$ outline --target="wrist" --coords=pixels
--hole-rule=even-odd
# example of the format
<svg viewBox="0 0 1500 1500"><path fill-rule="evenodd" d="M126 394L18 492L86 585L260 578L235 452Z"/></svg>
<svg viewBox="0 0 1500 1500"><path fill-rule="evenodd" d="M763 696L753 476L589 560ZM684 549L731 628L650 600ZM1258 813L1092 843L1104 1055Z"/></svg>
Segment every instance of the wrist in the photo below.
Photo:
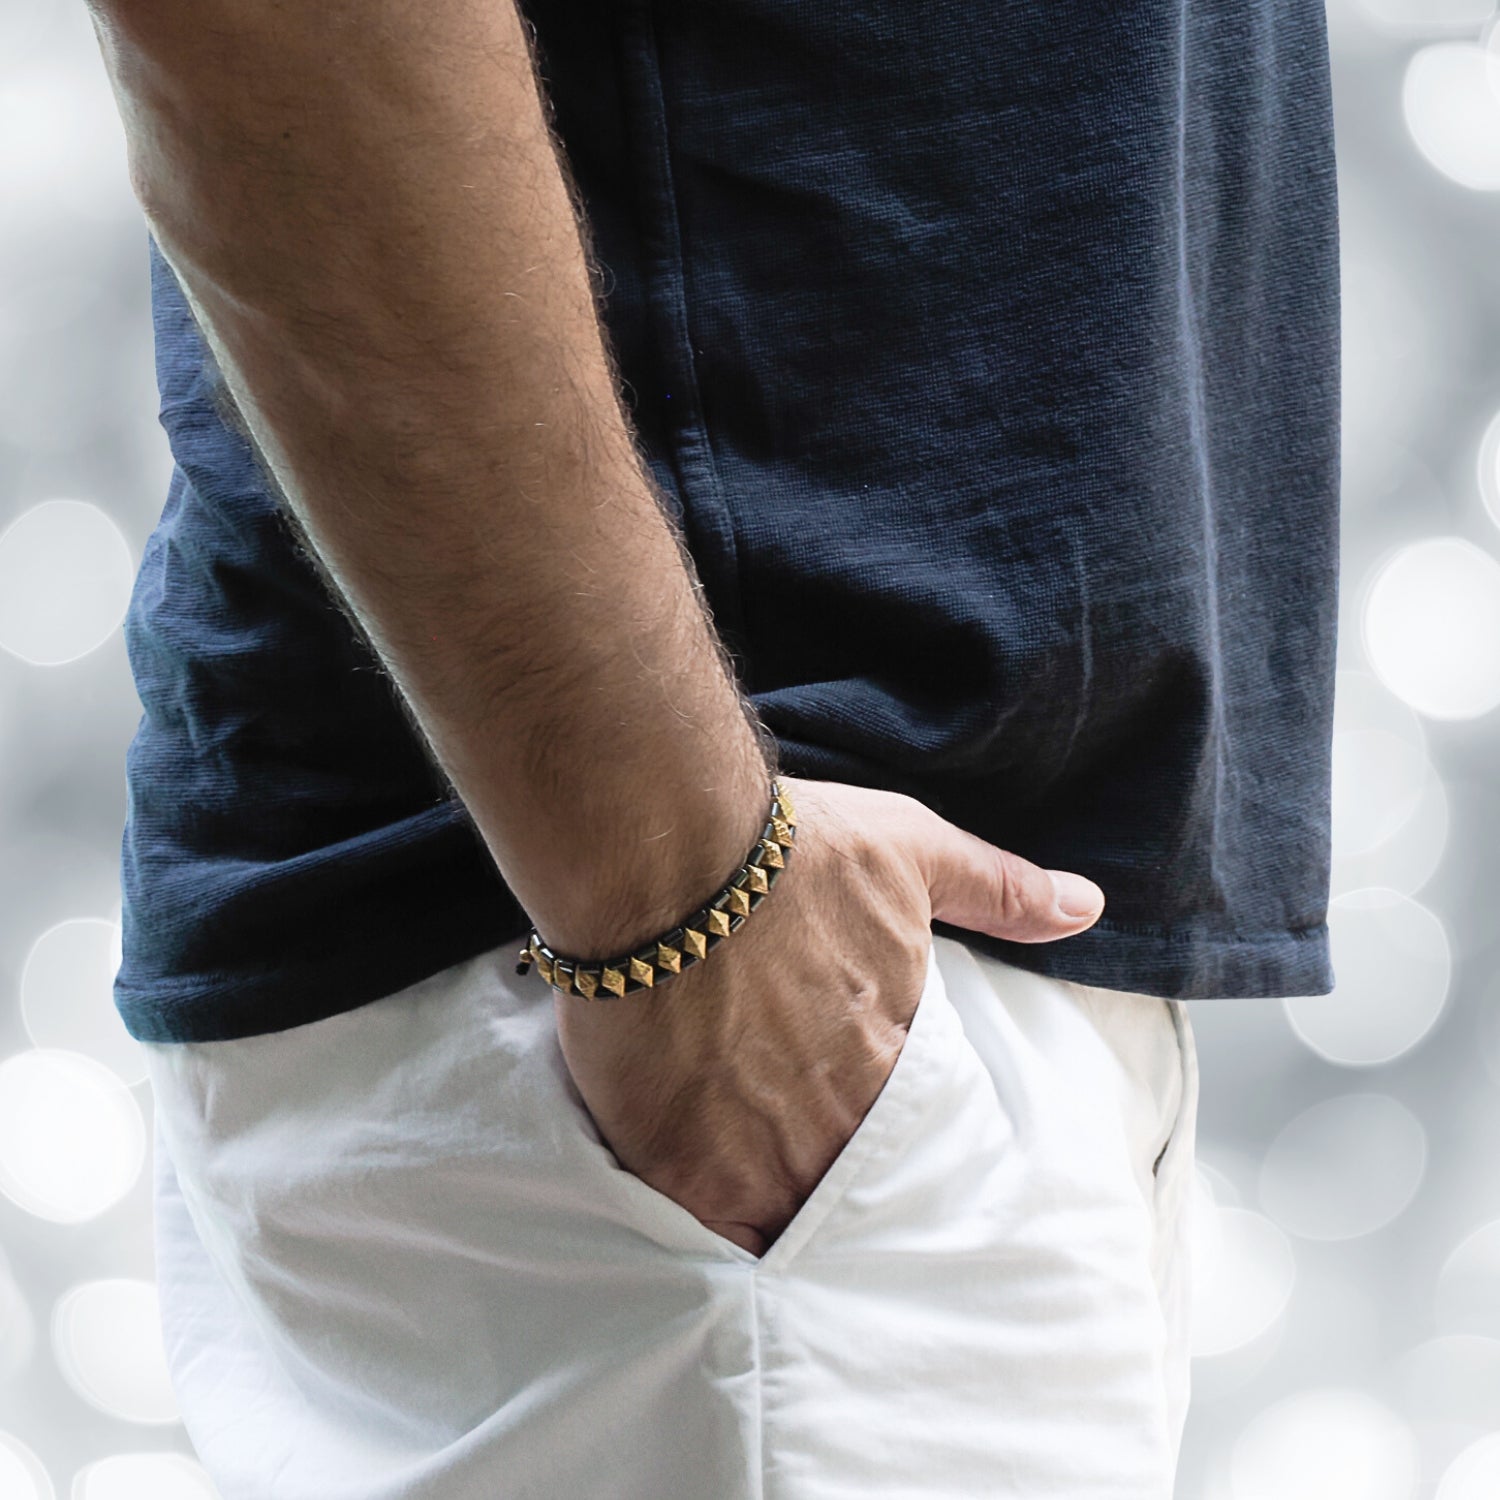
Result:
<svg viewBox="0 0 1500 1500"><path fill-rule="evenodd" d="M731 876L681 920L657 931L648 940L598 958L558 952L534 929L518 954L517 973L525 976L533 966L559 997L569 995L604 1000L653 989L700 965L720 945L743 928L783 876L796 839L796 811L786 779L774 777L761 832Z"/></svg>
<svg viewBox="0 0 1500 1500"><path fill-rule="evenodd" d="M577 848L561 851L556 874L546 879L540 897L526 909L543 941L556 953L587 960L610 958L631 951L682 923L721 891L756 849L767 820L773 768L759 751L733 760L711 784L701 775L686 775L676 784L663 777L644 778L624 790L608 833L597 841L594 859L579 859Z"/></svg>

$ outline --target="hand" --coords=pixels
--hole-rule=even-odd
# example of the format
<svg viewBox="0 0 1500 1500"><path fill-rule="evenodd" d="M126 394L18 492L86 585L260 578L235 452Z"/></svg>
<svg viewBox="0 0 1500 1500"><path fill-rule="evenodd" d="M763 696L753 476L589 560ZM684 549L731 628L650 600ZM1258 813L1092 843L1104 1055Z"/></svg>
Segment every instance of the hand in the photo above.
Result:
<svg viewBox="0 0 1500 1500"><path fill-rule="evenodd" d="M570 1073L605 1141L625 1168L687 1209L706 1226L759 1256L768 1249L848 1142L894 1067L925 983L932 919L1026 943L1075 935L1096 921L1104 902L1098 886L1075 875L1085 907L1076 917L1059 910L1048 871L959 829L911 797L837 783L781 777L796 810L796 843L774 888L743 927L702 961L660 987L604 1003L554 993L559 1041Z"/></svg>

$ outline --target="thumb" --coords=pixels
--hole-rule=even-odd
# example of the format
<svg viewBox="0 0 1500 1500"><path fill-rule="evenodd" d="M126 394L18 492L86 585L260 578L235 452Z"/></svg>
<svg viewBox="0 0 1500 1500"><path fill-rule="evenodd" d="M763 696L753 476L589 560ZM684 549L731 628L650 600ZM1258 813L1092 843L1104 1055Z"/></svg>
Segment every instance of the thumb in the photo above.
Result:
<svg viewBox="0 0 1500 1500"><path fill-rule="evenodd" d="M1021 942L1042 942L1073 935L1091 926L1103 910L1104 894L1094 882L1072 872L1049 870L976 837L934 814L930 839L923 851L933 918L961 928Z"/></svg>

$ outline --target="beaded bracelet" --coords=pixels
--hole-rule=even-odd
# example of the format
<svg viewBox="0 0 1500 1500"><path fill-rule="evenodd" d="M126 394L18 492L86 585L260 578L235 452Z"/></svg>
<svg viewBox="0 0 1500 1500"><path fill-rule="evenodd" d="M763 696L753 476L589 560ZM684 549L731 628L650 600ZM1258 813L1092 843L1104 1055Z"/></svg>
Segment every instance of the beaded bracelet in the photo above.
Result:
<svg viewBox="0 0 1500 1500"><path fill-rule="evenodd" d="M534 962L541 977L562 993L602 999L650 988L704 959L726 937L739 930L751 912L759 906L780 875L795 841L794 809L786 791L773 778L770 815L749 857L727 884L685 922L627 954L605 961L584 961L559 956L545 944L534 927L515 971L525 976Z"/></svg>

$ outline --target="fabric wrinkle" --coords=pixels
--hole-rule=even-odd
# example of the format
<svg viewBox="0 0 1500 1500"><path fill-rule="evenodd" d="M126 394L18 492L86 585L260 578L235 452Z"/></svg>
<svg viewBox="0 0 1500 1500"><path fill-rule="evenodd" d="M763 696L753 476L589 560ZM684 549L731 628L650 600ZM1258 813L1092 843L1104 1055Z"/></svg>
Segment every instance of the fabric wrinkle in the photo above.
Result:
<svg viewBox="0 0 1500 1500"><path fill-rule="evenodd" d="M750 1255L621 1167L602 1142L567 1074L546 1000L513 979L502 949L365 1007L281 1033L226 1042L146 1046L160 1129L156 1204L164 1336L184 1421L224 1500L262 1500L274 1471L278 1500L481 1500L503 1473L508 1494L606 1493L624 1500L680 1494L727 1500L970 1500L974 1493L1167 1500L1186 1383L1180 1192L1192 1141L1174 1133L1151 1201L1141 1192L1173 1104L1171 1077L1181 1055L1171 1007L1157 996L1110 996L1020 970L935 936L922 995L888 1081L842 1153L764 1258Z"/></svg>

